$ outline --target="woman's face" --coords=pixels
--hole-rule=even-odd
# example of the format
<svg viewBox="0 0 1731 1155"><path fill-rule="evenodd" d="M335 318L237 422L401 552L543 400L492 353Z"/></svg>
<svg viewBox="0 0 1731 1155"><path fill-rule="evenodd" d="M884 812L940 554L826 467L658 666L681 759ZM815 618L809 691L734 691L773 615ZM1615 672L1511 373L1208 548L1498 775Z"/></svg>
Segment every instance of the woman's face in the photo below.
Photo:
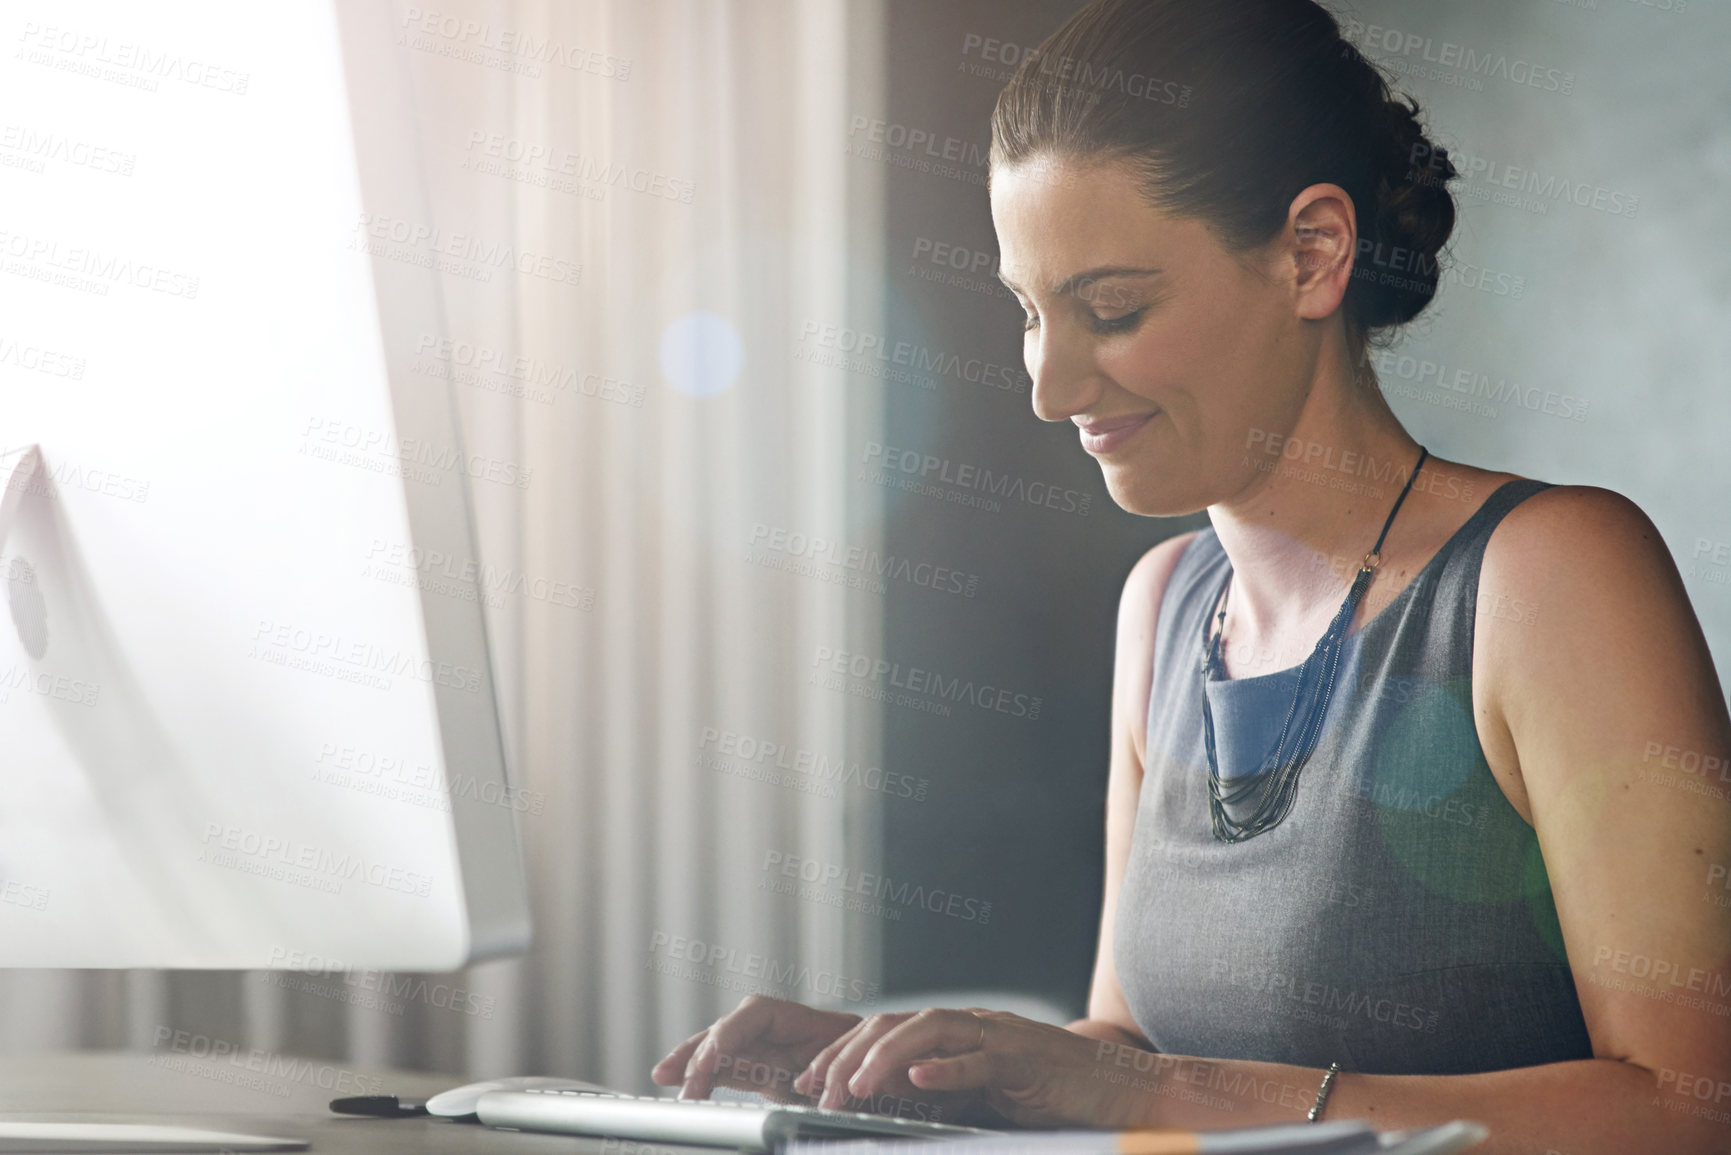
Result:
<svg viewBox="0 0 1731 1155"><path fill-rule="evenodd" d="M1268 434L1288 435L1305 403L1320 346L1322 327L1301 317L1292 273L1281 274L1282 244L1246 257L1227 253L1203 224L1150 207L1125 165L1036 158L992 173L991 202L1004 277L1028 313L1024 350L1035 412L1042 420L1074 420L1084 448L1100 461L1108 489L1118 505L1136 514L1166 516L1196 512L1241 492L1262 477L1252 462L1272 461L1259 450Z"/></svg>

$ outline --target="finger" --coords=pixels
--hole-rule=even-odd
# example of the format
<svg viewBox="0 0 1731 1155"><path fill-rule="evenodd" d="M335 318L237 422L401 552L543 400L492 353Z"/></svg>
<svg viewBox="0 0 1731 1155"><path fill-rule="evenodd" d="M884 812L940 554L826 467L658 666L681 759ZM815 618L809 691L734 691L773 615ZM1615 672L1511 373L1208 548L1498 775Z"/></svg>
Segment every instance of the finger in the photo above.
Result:
<svg viewBox="0 0 1731 1155"><path fill-rule="evenodd" d="M829 1068L834 1058L852 1037L854 1032L860 1028L858 1023L823 1047L809 1062L807 1066L795 1081L795 1089L808 1096L821 1094Z"/></svg>
<svg viewBox="0 0 1731 1155"><path fill-rule="evenodd" d="M953 1055L978 1050L985 1036L984 1019L966 1011L948 1010L927 1010L898 1025L875 1041L852 1076L847 1089L856 1097L865 1098L877 1093L888 1079L903 1077L912 1062L937 1055Z"/></svg>
<svg viewBox="0 0 1731 1155"><path fill-rule="evenodd" d="M949 1091L987 1089L993 1086L994 1056L987 1051L975 1051L963 1055L918 1061L908 1068L908 1079L918 1089L934 1091Z"/></svg>
<svg viewBox="0 0 1731 1155"><path fill-rule="evenodd" d="M707 1099L713 1090L715 1082L716 1053L712 1036L715 1028L712 1027L689 1061L685 1069L678 1094L679 1099Z"/></svg>
<svg viewBox="0 0 1731 1155"><path fill-rule="evenodd" d="M823 1090L818 1106L833 1109L842 1109L846 1107L852 1079L859 1065L879 1039L912 1016L904 1014L872 1015L854 1028L822 1074Z"/></svg>
<svg viewBox="0 0 1731 1155"><path fill-rule="evenodd" d="M686 1066L697 1048L708 1033L707 1027L678 1045L652 1069L651 1075L654 1082L661 1085L671 1085L682 1082Z"/></svg>
<svg viewBox="0 0 1731 1155"><path fill-rule="evenodd" d="M683 1099L707 1099L718 1082L730 1082L718 1074L724 1064L731 1071L737 1059L748 1054L763 1041L773 1042L796 1036L809 1009L798 1003L752 995L746 997L735 1010L713 1024L689 1062L679 1096Z"/></svg>
<svg viewBox="0 0 1731 1155"><path fill-rule="evenodd" d="M806 1068L795 1081L795 1089L808 1096L820 1096L826 1085L829 1071L834 1060L870 1019L860 1019L825 1046L810 1060Z"/></svg>

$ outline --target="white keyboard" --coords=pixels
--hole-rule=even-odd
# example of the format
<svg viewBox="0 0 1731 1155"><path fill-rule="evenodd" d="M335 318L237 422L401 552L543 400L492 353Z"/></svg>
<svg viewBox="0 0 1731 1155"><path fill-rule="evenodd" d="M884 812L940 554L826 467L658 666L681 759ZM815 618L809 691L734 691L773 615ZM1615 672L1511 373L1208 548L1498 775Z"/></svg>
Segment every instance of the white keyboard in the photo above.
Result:
<svg viewBox="0 0 1731 1155"><path fill-rule="evenodd" d="M1003 1132L891 1116L770 1103L672 1099L604 1094L569 1090L486 1091L475 1106L481 1123L499 1128L768 1151L793 1139L884 1137L930 1139L996 1135Z"/></svg>

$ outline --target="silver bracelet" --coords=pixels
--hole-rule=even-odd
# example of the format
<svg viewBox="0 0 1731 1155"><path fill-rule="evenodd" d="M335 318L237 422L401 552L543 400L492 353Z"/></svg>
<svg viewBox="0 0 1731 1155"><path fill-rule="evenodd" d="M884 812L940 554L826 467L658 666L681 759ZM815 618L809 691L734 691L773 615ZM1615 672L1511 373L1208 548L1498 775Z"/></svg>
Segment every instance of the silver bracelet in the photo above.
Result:
<svg viewBox="0 0 1731 1155"><path fill-rule="evenodd" d="M1315 1122L1319 1121L1324 1108L1331 1091L1333 1082L1341 1069L1337 1062L1331 1062L1330 1066L1324 1076L1314 1103L1306 1117L1308 1122Z"/></svg>

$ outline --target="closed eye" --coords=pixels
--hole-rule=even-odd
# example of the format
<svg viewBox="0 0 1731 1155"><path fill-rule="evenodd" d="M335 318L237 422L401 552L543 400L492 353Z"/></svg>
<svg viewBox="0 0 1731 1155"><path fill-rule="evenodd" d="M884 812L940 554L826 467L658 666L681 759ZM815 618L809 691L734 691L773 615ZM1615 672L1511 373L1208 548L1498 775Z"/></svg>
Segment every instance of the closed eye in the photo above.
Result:
<svg viewBox="0 0 1731 1155"><path fill-rule="evenodd" d="M1087 325L1094 332L1101 335L1111 335L1129 332L1137 327L1147 311L1147 306L1116 318L1103 318L1089 311L1085 311ZM1030 311L1025 314L1023 332L1031 332L1039 327L1039 319L1036 313Z"/></svg>
<svg viewBox="0 0 1731 1155"><path fill-rule="evenodd" d="M1089 315L1089 325L1097 334L1114 334L1128 332L1136 328L1146 311L1145 307L1117 318L1101 318L1093 314Z"/></svg>

